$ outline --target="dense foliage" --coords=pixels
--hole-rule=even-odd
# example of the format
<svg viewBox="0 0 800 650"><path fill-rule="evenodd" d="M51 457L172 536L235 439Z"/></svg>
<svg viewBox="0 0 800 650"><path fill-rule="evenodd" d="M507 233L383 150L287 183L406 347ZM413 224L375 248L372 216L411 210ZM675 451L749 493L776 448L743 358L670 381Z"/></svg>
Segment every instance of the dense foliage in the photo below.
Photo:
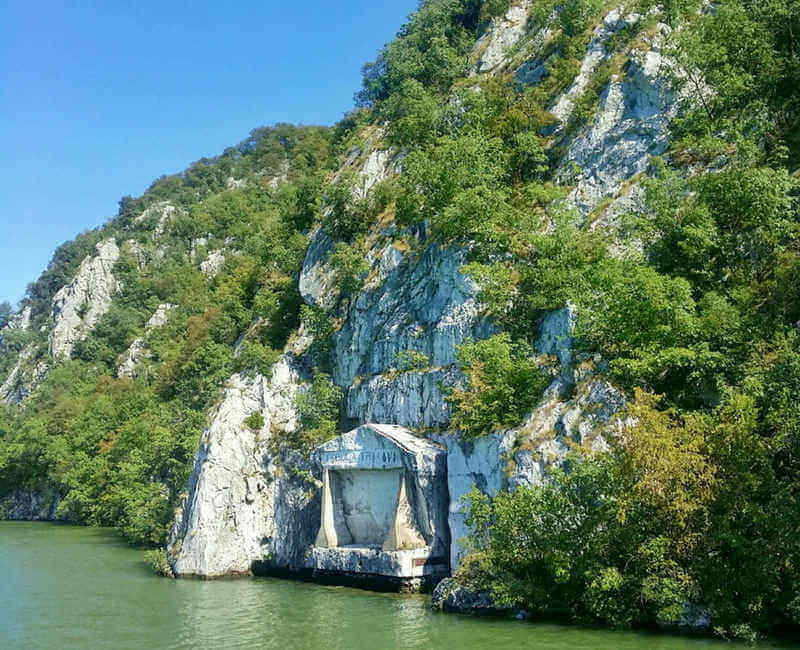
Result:
<svg viewBox="0 0 800 650"><path fill-rule="evenodd" d="M409 147L396 214L401 224L429 226L437 239L469 246L472 258L464 270L480 282L487 313L505 332L501 337L462 346L460 360L467 377L450 395L455 425L474 436L520 421L537 400L541 389L530 354L513 353L534 339L543 315L570 302L577 313L576 339L581 349L601 353L616 384L637 395L626 415L627 430L606 432L612 451L588 459L572 458L550 485L498 495L493 503L478 493L472 499L475 556L462 571L461 580L489 585L502 603L526 606L539 613L624 626L661 622L679 625L689 602L706 606L719 634L745 637L799 623L800 574L796 539L799 441L793 395L797 362L798 274L800 267L800 183L794 170L797 163L798 51L792 35L800 14L796 4L777 2L767 11L753 3L729 0L704 13L690 3L668 7L667 18L677 27L668 44L675 56L673 83L686 89L686 105L673 128L674 144L665 162L657 160L646 183L646 210L623 219L631 245L621 246L600 228L589 228L559 202L565 177L555 178L551 161L559 142L548 141L541 86L532 91L483 81L480 93L457 91L457 104L438 100L436 84L408 85L404 101L382 100L406 111L394 115L393 138ZM581 7L571 5L562 36L580 40L586 24ZM687 161L701 166L692 176L677 166ZM570 55L567 47L559 55L566 66Z"/></svg>
<svg viewBox="0 0 800 650"><path fill-rule="evenodd" d="M575 98L572 115L557 131L550 107L577 75L593 29L609 4L593 0L537 0L527 29L553 28L540 57L548 71L537 83L525 86L507 74L465 78L475 41L492 18L508 10L509 0L423 0L397 36L365 70L357 108L332 129L279 126L255 130L244 143L154 183L141 198L124 197L114 221L59 248L46 272L27 291L35 323L30 332L4 331L0 371L27 345L42 346L52 298L101 239L135 240L148 261L144 266L128 244L114 270L123 290L90 336L76 347L74 360L55 366L23 410L0 409L0 493L49 485L64 496L58 512L80 522L117 526L131 542L161 545L206 414L230 373L267 373L298 324L315 339L306 357L316 374L297 400L301 426L284 441L305 451L336 433L342 392L331 380L331 336L370 274L369 247L377 229L423 246L461 246L470 254L463 271L480 283L482 306L499 333L484 341L466 342L457 353L464 380L448 394L454 426L471 438L520 423L540 401L553 368L531 349L545 314L570 302L576 315L575 346L605 359L608 378L629 394L628 410L604 434L610 449L588 457L575 452L547 485L500 492L493 500L476 491L468 503L472 553L457 577L471 587L491 589L499 603L527 607L539 615L615 625L679 624L692 604L706 609L720 635L746 637L800 624L800 406L800 180L800 4L794 0L721 0L705 8L698 0L633 0L626 8L647 17L615 33L606 43L610 55ZM559 164L567 142L589 122L612 75L622 75L629 50L646 46L659 19L673 28L664 45L667 75L681 101L670 148L641 181L646 197L643 211L622 216L613 228L596 227L601 211L582 217L564 203L575 174ZM329 261L338 283L337 311L301 305L296 276L315 223L334 241ZM403 152L402 174L363 193L352 173L331 174L351 147L368 150L376 134ZM135 379L113 378L120 356L137 336L144 337L152 355ZM411 349L398 355L392 372L425 371L431 361ZM220 247L228 252L220 273L206 278L197 259ZM147 332L143 325L160 303L176 304L165 327ZM157 239L158 207L168 200L177 214ZM265 424L254 414L245 424L256 431ZM0 327L10 316L0 307Z"/></svg>

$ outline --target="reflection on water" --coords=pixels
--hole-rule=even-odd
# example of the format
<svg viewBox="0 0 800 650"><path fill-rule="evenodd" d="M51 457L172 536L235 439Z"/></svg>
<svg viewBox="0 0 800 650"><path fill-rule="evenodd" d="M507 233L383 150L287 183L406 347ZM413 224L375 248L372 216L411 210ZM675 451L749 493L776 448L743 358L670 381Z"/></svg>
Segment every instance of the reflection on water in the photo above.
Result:
<svg viewBox="0 0 800 650"><path fill-rule="evenodd" d="M170 580L153 577L142 561L142 553L125 546L108 531L56 525L0 522L0 648L281 648L457 648L535 648L545 650L618 649L623 650L730 649L736 646L709 641L630 633L620 633L511 621L483 620L431 613L426 597L389 595L275 579L245 579L216 581Z"/></svg>

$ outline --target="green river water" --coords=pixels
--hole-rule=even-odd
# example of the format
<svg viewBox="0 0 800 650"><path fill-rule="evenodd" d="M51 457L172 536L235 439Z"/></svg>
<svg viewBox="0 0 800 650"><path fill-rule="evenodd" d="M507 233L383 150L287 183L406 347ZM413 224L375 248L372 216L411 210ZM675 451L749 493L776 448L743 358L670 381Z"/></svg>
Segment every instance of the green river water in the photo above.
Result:
<svg viewBox="0 0 800 650"><path fill-rule="evenodd" d="M625 633L502 620L485 620L430 612L427 597L390 595L276 579L247 579L212 581L169 580L152 576L142 560L142 552L129 548L109 531L51 524L0 522L0 648L69 648L190 648L194 649L239 648L336 648L347 649L420 648L487 649L530 648L549 650L614 649L661 649L726 650L740 647L719 642L635 633Z"/></svg>

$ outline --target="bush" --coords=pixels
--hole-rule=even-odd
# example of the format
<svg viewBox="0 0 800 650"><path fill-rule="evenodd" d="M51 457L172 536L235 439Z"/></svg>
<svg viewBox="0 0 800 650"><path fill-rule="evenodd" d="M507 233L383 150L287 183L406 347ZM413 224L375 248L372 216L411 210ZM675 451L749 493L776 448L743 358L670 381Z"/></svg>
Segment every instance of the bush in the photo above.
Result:
<svg viewBox="0 0 800 650"><path fill-rule="evenodd" d="M250 376L256 374L269 377L272 366L281 358L281 352L255 341L245 341L242 345L238 355L233 362L234 369L238 372Z"/></svg>
<svg viewBox="0 0 800 650"><path fill-rule="evenodd" d="M412 350L403 350L397 354L395 361L395 365L398 371L403 372L409 372L413 371L424 370L430 367L430 359L426 354L420 351Z"/></svg>
<svg viewBox="0 0 800 650"><path fill-rule="evenodd" d="M329 376L323 373L317 373L314 377L313 382L306 392L298 392L295 399L300 425L296 432L287 434L287 440L292 447L306 452L335 436L338 424L342 392L332 381Z"/></svg>
<svg viewBox="0 0 800 650"><path fill-rule="evenodd" d="M356 199L354 195L354 179L350 176L344 175L336 182L327 186L325 193L325 209L322 221L322 228L332 239L350 242L357 236L365 233L370 225L364 204Z"/></svg>
<svg viewBox="0 0 800 650"><path fill-rule="evenodd" d="M160 548L149 550L144 552L144 559L155 575L163 577L174 577L172 569L167 559L165 549Z"/></svg>
<svg viewBox="0 0 800 650"><path fill-rule="evenodd" d="M484 555L491 568L491 589L500 605L529 608L534 614L623 627L681 618L684 604L698 597L694 560L703 557L703 546L697 538L705 533L714 470L697 445L703 441L703 422L681 422L656 411L652 399L640 394L629 415L640 419L622 440L613 442L612 451L589 458L568 457L564 470L552 471L553 482L541 486L517 488L514 492L501 492L492 500L475 489L468 497L471 547Z"/></svg>
<svg viewBox="0 0 800 650"><path fill-rule="evenodd" d="M503 333L486 340L462 344L458 349L457 356L466 377L465 387L454 387L446 398L452 409L451 427L462 432L469 438L489 433L505 426L514 426L520 423L541 398L543 392L550 380L531 356L531 351L527 345L517 342L512 343L508 334Z"/></svg>
<svg viewBox="0 0 800 650"><path fill-rule="evenodd" d="M586 30L592 18L598 15L602 8L602 0L571 0L564 4L559 17L562 28L567 36L574 36Z"/></svg>
<svg viewBox="0 0 800 650"><path fill-rule="evenodd" d="M334 251L330 257L330 265L337 274L338 285L343 295L347 296L357 293L363 285L365 275L370 271L370 265L363 252L366 247L361 242L351 245L341 241L335 245Z"/></svg>
<svg viewBox="0 0 800 650"><path fill-rule="evenodd" d="M259 432L264 428L265 422L263 415L260 411L254 411L244 420L243 424L249 429L254 432Z"/></svg>
<svg viewBox="0 0 800 650"><path fill-rule="evenodd" d="M438 229L454 228L448 220L453 218L453 212L445 213L445 209L452 205L458 193L477 188L494 188L502 185L507 172L506 155L501 140L470 135L457 138L443 137L436 141L436 146L426 151L412 151L405 159L403 165L404 171L401 181L402 192L397 203L397 219L404 224L418 223L429 218Z"/></svg>

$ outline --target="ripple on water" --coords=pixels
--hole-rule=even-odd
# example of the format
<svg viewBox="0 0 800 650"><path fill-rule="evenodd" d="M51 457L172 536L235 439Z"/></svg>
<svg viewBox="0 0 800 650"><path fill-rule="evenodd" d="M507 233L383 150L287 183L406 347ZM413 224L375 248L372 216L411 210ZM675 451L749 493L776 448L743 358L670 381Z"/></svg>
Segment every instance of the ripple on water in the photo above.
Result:
<svg viewBox="0 0 800 650"><path fill-rule="evenodd" d="M184 649L215 648L314 649L451 648L458 650L473 648L535 648L543 650L678 650L731 650L737 646L710 641L631 633L621 633L511 621L485 620L431 613L426 597L383 594L276 579L245 579L216 581L170 580L153 577L144 565L141 552L127 547L108 531L59 525L0 522L0 648L135 648Z"/></svg>

